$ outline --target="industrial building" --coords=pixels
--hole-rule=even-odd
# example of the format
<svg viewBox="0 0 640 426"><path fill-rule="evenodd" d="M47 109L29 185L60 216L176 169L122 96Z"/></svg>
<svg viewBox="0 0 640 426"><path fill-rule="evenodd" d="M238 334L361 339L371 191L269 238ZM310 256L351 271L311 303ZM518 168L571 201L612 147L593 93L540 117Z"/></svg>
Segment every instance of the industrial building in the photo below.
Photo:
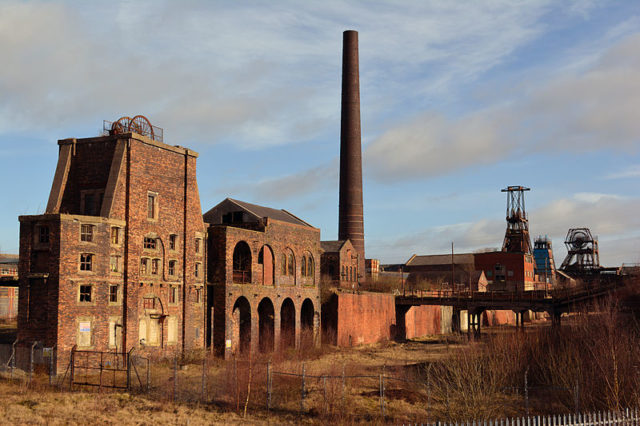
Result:
<svg viewBox="0 0 640 426"><path fill-rule="evenodd" d="M25 344L37 341L45 346L58 348L58 368L65 368L72 348L101 351L127 351L132 348L159 354L167 350L180 351L204 346L204 239L206 230L202 218L196 178L196 153L186 148L170 146L160 141L161 128L137 126L141 118L117 121L106 128L106 135L92 138L60 140L58 161L46 211L43 215L20 216L20 236L18 341Z"/></svg>
<svg viewBox="0 0 640 426"><path fill-rule="evenodd" d="M210 291L208 321L213 348L227 359L235 353L267 352L305 345L318 345L320 341L320 270L317 264L321 256L320 230L285 210L274 209L227 198L204 214L204 219L208 225L207 272Z"/></svg>

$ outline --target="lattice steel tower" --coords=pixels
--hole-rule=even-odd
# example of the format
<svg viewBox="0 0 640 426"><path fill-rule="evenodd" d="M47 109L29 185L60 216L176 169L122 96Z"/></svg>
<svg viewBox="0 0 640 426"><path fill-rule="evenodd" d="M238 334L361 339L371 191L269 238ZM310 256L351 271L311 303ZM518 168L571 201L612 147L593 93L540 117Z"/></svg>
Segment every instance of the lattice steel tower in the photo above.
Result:
<svg viewBox="0 0 640 426"><path fill-rule="evenodd" d="M568 253L561 266L561 270L570 272L589 273L598 271L600 268L598 242L592 235L589 228L571 228L568 232L565 241Z"/></svg>
<svg viewBox="0 0 640 426"><path fill-rule="evenodd" d="M528 220L525 208L524 192L530 190L530 188L519 186L510 186L500 191L507 193L507 205L506 216L507 226L502 251L507 252L531 254L531 243L528 224Z"/></svg>

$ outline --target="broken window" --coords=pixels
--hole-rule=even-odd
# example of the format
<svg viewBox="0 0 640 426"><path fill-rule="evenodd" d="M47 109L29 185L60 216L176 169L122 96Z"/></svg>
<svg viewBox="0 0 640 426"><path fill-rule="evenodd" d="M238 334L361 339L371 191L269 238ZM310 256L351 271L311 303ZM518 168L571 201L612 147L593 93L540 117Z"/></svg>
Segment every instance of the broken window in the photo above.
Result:
<svg viewBox="0 0 640 426"><path fill-rule="evenodd" d="M92 261L93 255L88 253L84 253L80 255L80 270L83 271L91 271L92 269Z"/></svg>
<svg viewBox="0 0 640 426"><path fill-rule="evenodd" d="M140 274L142 275L146 275L148 270L148 265L149 259L147 258L141 258L140 270Z"/></svg>
<svg viewBox="0 0 640 426"><path fill-rule="evenodd" d="M153 259L152 261L151 274L153 275L157 275L159 271L160 259Z"/></svg>
<svg viewBox="0 0 640 426"><path fill-rule="evenodd" d="M81 233L80 237L81 241L88 242L92 242L93 240L93 234L94 226L92 225L86 224L82 224L81 227Z"/></svg>
<svg viewBox="0 0 640 426"><path fill-rule="evenodd" d="M201 263L197 262L195 264L195 276L196 278L200 277L201 271Z"/></svg>
<svg viewBox="0 0 640 426"><path fill-rule="evenodd" d="M176 261L174 260L170 260L168 264L168 275L173 276L174 276L176 271L175 272L176 266Z"/></svg>
<svg viewBox="0 0 640 426"><path fill-rule="evenodd" d="M154 251L157 247L157 242L156 238L148 237L144 237L144 241L143 246L145 249L154 249Z"/></svg>
<svg viewBox="0 0 640 426"><path fill-rule="evenodd" d="M201 241L203 241L199 238L196 238L195 241L195 253L198 254L200 253L201 249Z"/></svg>
<svg viewBox="0 0 640 426"><path fill-rule="evenodd" d="M172 250L176 250L177 239L177 235L175 234L171 234L169 237L169 249Z"/></svg>
<svg viewBox="0 0 640 426"><path fill-rule="evenodd" d="M80 285L79 290L79 302L84 303L88 303L92 302L92 285Z"/></svg>

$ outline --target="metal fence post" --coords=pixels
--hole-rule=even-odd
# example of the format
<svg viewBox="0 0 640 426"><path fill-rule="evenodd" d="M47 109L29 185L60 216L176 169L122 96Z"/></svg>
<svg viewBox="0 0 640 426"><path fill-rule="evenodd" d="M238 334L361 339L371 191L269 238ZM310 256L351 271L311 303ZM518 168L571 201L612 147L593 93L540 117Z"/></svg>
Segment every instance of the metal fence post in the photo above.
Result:
<svg viewBox="0 0 640 426"><path fill-rule="evenodd" d="M529 407L528 386L528 366L524 374L524 391L525 407L525 411L527 418L529 415Z"/></svg>
<svg viewBox="0 0 640 426"><path fill-rule="evenodd" d="M301 388L301 397L300 404L301 414L305 411L305 407L304 403L306 390L305 389L305 378L306 372L305 365L303 362L302 367Z"/></svg>
<svg viewBox="0 0 640 426"><path fill-rule="evenodd" d="M54 352L55 344L53 348L52 346L49 356L50 354L49 369L49 385L51 386L53 382L53 378L54 372L53 373L54 363Z"/></svg>
<svg viewBox="0 0 640 426"><path fill-rule="evenodd" d="M146 360L147 367L146 374L146 392L149 393L150 391L150 361L148 357Z"/></svg>
<svg viewBox="0 0 640 426"><path fill-rule="evenodd" d="M206 352L205 350L204 354L202 366L202 373L201 394L201 402L204 401L205 397L206 383Z"/></svg>
<svg viewBox="0 0 640 426"><path fill-rule="evenodd" d="M323 375L322 380L323 378L323 389L324 407L324 411L326 415L328 412L327 390L326 385L326 375Z"/></svg>
<svg viewBox="0 0 640 426"><path fill-rule="evenodd" d="M384 420L385 416L384 397L384 378L383 374L380 374L379 379L379 388L380 402L381 414Z"/></svg>
<svg viewBox="0 0 640 426"><path fill-rule="evenodd" d="M176 398L177 384L177 355L174 356L173 376L173 400L175 403Z"/></svg>
<svg viewBox="0 0 640 426"><path fill-rule="evenodd" d="M272 378L271 373L271 361L267 361L267 398L266 400L267 410L270 411L271 405L271 388L272 384L271 382Z"/></svg>
<svg viewBox="0 0 640 426"><path fill-rule="evenodd" d="M346 388L345 367L345 366L344 362L343 364L342 373L342 403L343 413L345 408Z"/></svg>
<svg viewBox="0 0 640 426"><path fill-rule="evenodd" d="M29 380L29 384L31 384L33 374L34 358L34 351L35 347L38 343L38 341L36 341L31 345L30 354L30 361Z"/></svg>

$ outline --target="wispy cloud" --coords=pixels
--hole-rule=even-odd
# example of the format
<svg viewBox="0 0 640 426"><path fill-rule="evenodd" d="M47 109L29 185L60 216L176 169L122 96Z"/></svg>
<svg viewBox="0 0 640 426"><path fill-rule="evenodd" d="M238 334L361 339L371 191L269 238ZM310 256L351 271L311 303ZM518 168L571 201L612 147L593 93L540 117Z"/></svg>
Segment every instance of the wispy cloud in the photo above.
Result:
<svg viewBox="0 0 640 426"><path fill-rule="evenodd" d="M605 179L618 179L635 178L640 177L640 165L632 165L622 170L617 172L611 173L605 176Z"/></svg>
<svg viewBox="0 0 640 426"><path fill-rule="evenodd" d="M365 155L374 177L385 181L427 177L444 174L471 166L497 163L511 156L544 152L585 152L603 149L633 150L637 148L640 123L636 116L640 106L640 33L623 40L603 53L588 69L557 77L543 84L524 90L499 104L476 111L459 118L449 118L435 112L425 112L386 131L368 146Z"/></svg>
<svg viewBox="0 0 640 426"><path fill-rule="evenodd" d="M601 257L603 264L619 264L623 262L634 262L640 256L640 252L629 252L626 248L629 244L617 247L615 242L628 239L636 234L636 230L640 227L640 218L636 213L640 208L640 198L622 197L615 195L581 193L569 198L560 198L529 212L531 236L547 235L554 239L554 250L559 267L566 252L562 244L569 228L588 227L596 235L606 235L606 251L601 249ZM408 259L412 253L425 254L449 253L452 240L458 252L501 247L506 225L504 220L488 218L471 222L437 226L389 240L370 241L367 245L369 252L382 252L393 261L400 261Z"/></svg>
<svg viewBox="0 0 640 426"><path fill-rule="evenodd" d="M275 3L161 2L104 2L78 3L10 0L0 3L0 47L4 66L0 68L0 134L15 130L78 129L79 123L96 122L126 114L144 113L166 130L167 138L182 143L214 143L223 141L251 149L310 140L339 126L339 88L342 29L359 29L363 95L369 106L364 112L373 132L388 112L447 91L463 82L470 82L508 57L515 49L537 37L546 28L540 19L552 10L551 0L533 0L511 4L500 2L476 2L464 5L446 1L398 5L382 1L302 3L289 1Z"/></svg>
<svg viewBox="0 0 640 426"><path fill-rule="evenodd" d="M254 181L239 182L232 185L226 185L216 190L218 193L223 192L234 194L247 194L255 200L267 200L278 201L305 196L315 193L320 189L337 188L338 177L337 166L335 162L329 165L323 165L315 167L296 173Z"/></svg>

